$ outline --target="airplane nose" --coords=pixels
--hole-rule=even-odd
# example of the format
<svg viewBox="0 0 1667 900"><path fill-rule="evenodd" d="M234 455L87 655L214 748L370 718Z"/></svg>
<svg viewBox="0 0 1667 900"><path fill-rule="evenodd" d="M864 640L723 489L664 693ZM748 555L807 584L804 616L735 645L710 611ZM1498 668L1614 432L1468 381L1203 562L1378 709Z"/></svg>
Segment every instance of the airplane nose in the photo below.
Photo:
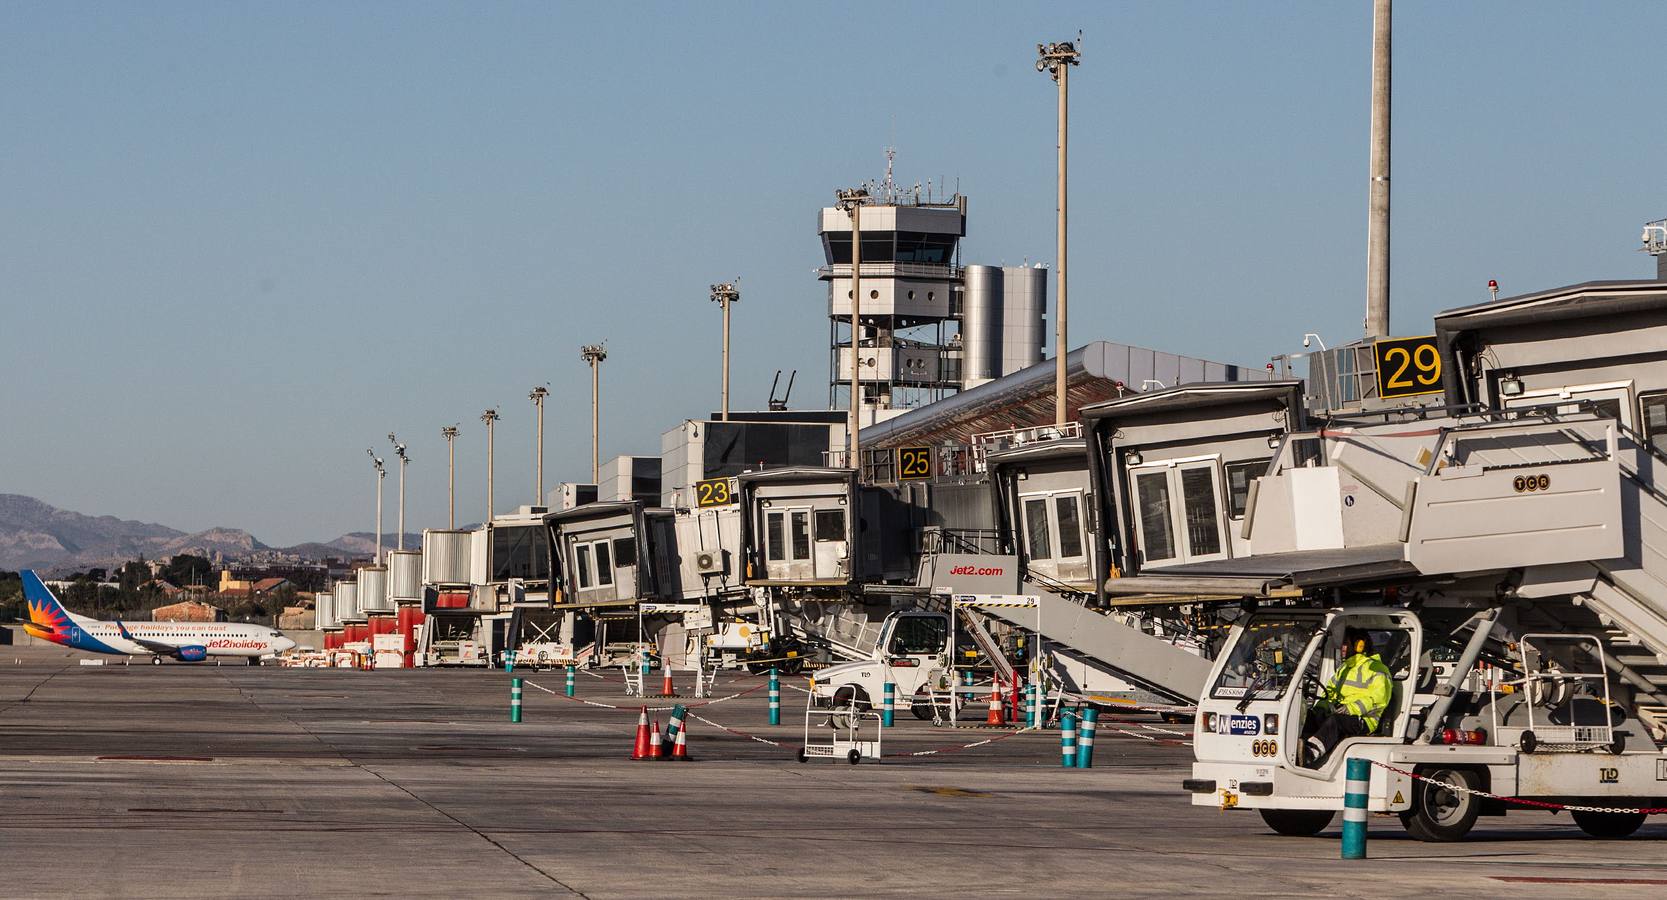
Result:
<svg viewBox="0 0 1667 900"><path fill-rule="evenodd" d="M279 639L275 648L275 652L282 653L292 649L297 646L297 641L286 636Z"/></svg>

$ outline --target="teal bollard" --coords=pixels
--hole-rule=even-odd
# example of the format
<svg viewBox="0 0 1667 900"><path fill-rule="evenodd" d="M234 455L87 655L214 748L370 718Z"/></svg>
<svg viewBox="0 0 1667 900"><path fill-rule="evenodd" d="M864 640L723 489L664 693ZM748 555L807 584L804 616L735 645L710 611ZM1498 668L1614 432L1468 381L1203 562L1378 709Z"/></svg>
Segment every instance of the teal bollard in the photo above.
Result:
<svg viewBox="0 0 1667 900"><path fill-rule="evenodd" d="M504 657L504 666L506 672L512 672L514 667L515 653L514 649L505 650Z"/></svg>
<svg viewBox="0 0 1667 900"><path fill-rule="evenodd" d="M1077 768L1092 768L1092 760L1094 739L1097 728L1098 709L1088 708L1082 711L1081 718L1081 729L1078 739Z"/></svg>
<svg viewBox="0 0 1667 900"><path fill-rule="evenodd" d="M688 709L682 704L675 704L671 711L668 726L664 742L669 746L674 746L678 734L683 730Z"/></svg>
<svg viewBox="0 0 1667 900"><path fill-rule="evenodd" d="M1071 768L1076 766L1077 752L1076 729L1076 715L1067 711L1060 712L1061 732L1062 767Z"/></svg>
<svg viewBox="0 0 1667 900"><path fill-rule="evenodd" d="M1025 686L1026 694L1026 727L1040 729L1041 723L1038 716L1037 693L1037 686L1033 683L1029 683Z"/></svg>
<svg viewBox="0 0 1667 900"><path fill-rule="evenodd" d="M895 714L895 685L888 680L883 686L882 727L893 727Z"/></svg>
<svg viewBox="0 0 1667 900"><path fill-rule="evenodd" d="M575 697L575 666L567 665L565 673L565 683L564 688L565 696L570 697Z"/></svg>
<svg viewBox="0 0 1667 900"><path fill-rule="evenodd" d="M520 723L522 719L523 691L523 679L519 677L511 678L511 698L510 719L511 723Z"/></svg>
<svg viewBox="0 0 1667 900"><path fill-rule="evenodd" d="M640 674L643 692L646 695L651 668L650 663L649 651L645 648L641 650L640 669Z"/></svg>
<svg viewBox="0 0 1667 900"><path fill-rule="evenodd" d="M777 668L772 666L769 673L768 692L769 725L781 725L779 674Z"/></svg>
<svg viewBox="0 0 1667 900"><path fill-rule="evenodd" d="M1366 859L1368 823L1366 814L1372 762L1363 758L1348 758L1346 765L1346 779L1342 829L1341 858L1345 860Z"/></svg>

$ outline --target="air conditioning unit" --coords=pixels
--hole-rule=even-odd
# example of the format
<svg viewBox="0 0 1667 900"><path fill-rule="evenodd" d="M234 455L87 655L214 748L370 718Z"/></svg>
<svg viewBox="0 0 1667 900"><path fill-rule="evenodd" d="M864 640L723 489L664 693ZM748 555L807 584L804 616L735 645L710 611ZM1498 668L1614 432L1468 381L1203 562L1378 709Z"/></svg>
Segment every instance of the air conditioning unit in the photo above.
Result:
<svg viewBox="0 0 1667 900"><path fill-rule="evenodd" d="M697 573L703 575L716 575L723 574L727 567L727 552L719 550L696 552L694 559L694 568Z"/></svg>

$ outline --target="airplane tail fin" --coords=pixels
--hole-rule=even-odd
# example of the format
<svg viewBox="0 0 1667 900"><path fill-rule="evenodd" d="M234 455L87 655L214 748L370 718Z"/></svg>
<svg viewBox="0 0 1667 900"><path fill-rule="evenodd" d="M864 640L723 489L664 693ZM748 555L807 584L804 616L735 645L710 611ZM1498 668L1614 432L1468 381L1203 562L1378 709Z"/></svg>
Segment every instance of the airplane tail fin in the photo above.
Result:
<svg viewBox="0 0 1667 900"><path fill-rule="evenodd" d="M30 623L43 629L54 632L68 629L71 625L92 622L87 617L79 616L67 610L33 569L20 572Z"/></svg>

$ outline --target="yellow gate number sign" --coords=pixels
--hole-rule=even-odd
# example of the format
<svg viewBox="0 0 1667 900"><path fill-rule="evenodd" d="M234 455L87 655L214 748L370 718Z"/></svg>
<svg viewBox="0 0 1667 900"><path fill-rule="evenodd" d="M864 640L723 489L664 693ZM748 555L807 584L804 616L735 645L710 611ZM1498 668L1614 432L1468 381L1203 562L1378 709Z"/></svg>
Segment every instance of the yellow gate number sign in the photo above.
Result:
<svg viewBox="0 0 1667 900"><path fill-rule="evenodd" d="M932 456L931 449L927 447L911 447L898 449L898 480L913 480L930 479L932 475Z"/></svg>
<svg viewBox="0 0 1667 900"><path fill-rule="evenodd" d="M730 505L739 502L732 485L732 478L715 478L698 481L694 484L697 507L703 508Z"/></svg>
<svg viewBox="0 0 1667 900"><path fill-rule="evenodd" d="M1380 339L1374 343L1374 353L1378 394L1382 398L1396 398L1441 392L1442 359L1434 336L1417 337Z"/></svg>

